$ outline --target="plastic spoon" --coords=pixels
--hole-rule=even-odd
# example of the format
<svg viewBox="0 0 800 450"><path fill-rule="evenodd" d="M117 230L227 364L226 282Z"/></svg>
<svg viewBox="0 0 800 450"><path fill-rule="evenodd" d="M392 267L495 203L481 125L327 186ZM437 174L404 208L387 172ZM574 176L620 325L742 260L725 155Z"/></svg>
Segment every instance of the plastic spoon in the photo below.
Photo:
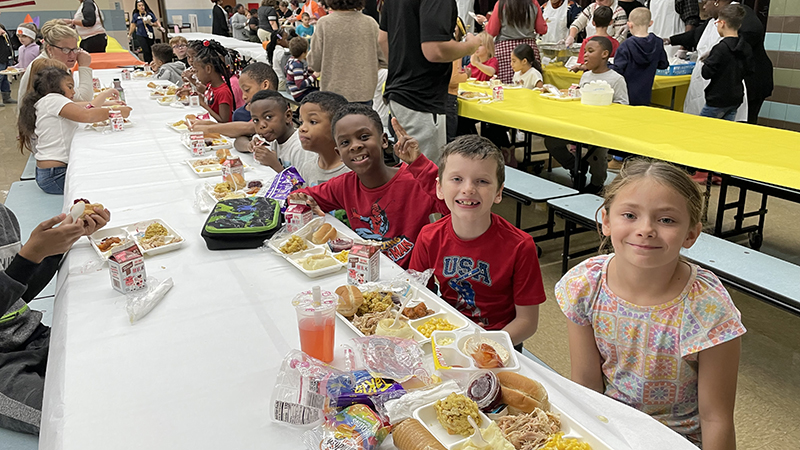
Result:
<svg viewBox="0 0 800 450"><path fill-rule="evenodd" d="M474 434L469 438L475 446L479 448L485 448L489 446L489 443L483 438L480 430L478 426L472 416L467 416L467 418L474 430Z"/></svg>
<svg viewBox="0 0 800 450"><path fill-rule="evenodd" d="M396 328L396 325L398 322L403 310L405 309L410 301L413 297L414 296L409 296L407 295L410 289L410 285L409 287L404 295L406 295L404 302L401 305L400 309L397 313L395 318L392 324L389 328L393 329Z"/></svg>
<svg viewBox="0 0 800 450"><path fill-rule="evenodd" d="M480 348L481 342L481 326L476 326L474 331L472 340L470 341L469 352L473 353L477 352Z"/></svg>

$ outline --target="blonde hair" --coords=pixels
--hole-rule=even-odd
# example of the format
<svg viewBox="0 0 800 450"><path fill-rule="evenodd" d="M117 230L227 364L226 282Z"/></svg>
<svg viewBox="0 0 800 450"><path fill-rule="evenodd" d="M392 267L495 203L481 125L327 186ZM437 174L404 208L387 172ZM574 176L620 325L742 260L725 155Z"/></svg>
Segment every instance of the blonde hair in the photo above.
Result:
<svg viewBox="0 0 800 450"><path fill-rule="evenodd" d="M19 24L18 28L26 28L33 31L34 33L38 33L38 30L35 24L33 23L28 23L23 23Z"/></svg>
<svg viewBox="0 0 800 450"><path fill-rule="evenodd" d="M628 20L634 25L639 26L649 27L651 19L651 13L649 9L644 7L638 7L632 10Z"/></svg>
<svg viewBox="0 0 800 450"><path fill-rule="evenodd" d="M603 209L608 216L612 203L622 189L638 181L645 179L651 179L673 190L686 200L686 204L689 215L691 228L701 222L703 203L702 192L698 186L684 170L664 161L640 157L626 160L618 175L604 190L604 201L598 210ZM609 236L603 236L600 229L601 239L600 252L611 250L610 240Z"/></svg>
<svg viewBox="0 0 800 450"><path fill-rule="evenodd" d="M41 33L43 38L44 44L53 46L60 41L64 39L71 38L78 39L79 37L76 31L63 23L60 19L54 19L45 23L41 28Z"/></svg>
<svg viewBox="0 0 800 450"><path fill-rule="evenodd" d="M182 36L176 36L172 38L171 38L168 45L172 46L176 44L180 44L180 43L188 45L188 42L186 38Z"/></svg>
<svg viewBox="0 0 800 450"><path fill-rule="evenodd" d="M494 37L484 31L484 32L479 33L477 37L481 40L481 45L484 46L489 54L490 58L495 56L495 52Z"/></svg>
<svg viewBox="0 0 800 450"><path fill-rule="evenodd" d="M28 83L25 89L25 94L31 92L36 74L45 68L50 67L62 68L65 72L70 73L70 69L63 63L55 59L47 58L36 58L30 65L28 69L29 74Z"/></svg>

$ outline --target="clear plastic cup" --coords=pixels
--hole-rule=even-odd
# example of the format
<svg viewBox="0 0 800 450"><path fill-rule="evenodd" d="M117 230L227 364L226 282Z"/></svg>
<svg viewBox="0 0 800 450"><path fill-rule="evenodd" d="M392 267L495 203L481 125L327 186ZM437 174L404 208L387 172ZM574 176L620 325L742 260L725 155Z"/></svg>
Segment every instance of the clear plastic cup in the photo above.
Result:
<svg viewBox="0 0 800 450"><path fill-rule="evenodd" d="M303 352L326 363L332 362L333 356L335 332L335 314L338 303L338 295L327 291L321 291L319 286L314 286L311 291L302 292L295 297L292 302L296 309L301 347Z"/></svg>

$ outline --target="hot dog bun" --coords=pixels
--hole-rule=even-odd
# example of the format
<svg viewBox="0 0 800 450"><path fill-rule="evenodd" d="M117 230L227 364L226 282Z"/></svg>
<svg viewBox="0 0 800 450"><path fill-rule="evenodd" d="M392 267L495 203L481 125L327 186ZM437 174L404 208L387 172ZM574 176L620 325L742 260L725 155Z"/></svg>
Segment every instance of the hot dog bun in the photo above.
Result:
<svg viewBox="0 0 800 450"><path fill-rule="evenodd" d="M535 408L539 408L545 411L549 411L550 407L547 393L545 389L539 382L513 372L498 372L497 377L501 385L501 391L502 401L508 405L510 414L517 414L521 412L528 413L532 412Z"/></svg>
<svg viewBox="0 0 800 450"><path fill-rule="evenodd" d="M336 289L335 292L340 298L338 303L337 312L346 317L350 317L354 316L358 309L362 304L364 300L363 295L357 287L350 285L344 285Z"/></svg>
<svg viewBox="0 0 800 450"><path fill-rule="evenodd" d="M413 418L409 418L394 426L392 433L394 444L399 450L445 450L445 448L420 422Z"/></svg>
<svg viewBox="0 0 800 450"><path fill-rule="evenodd" d="M73 220L77 220L91 214L95 214L94 208L104 209L104 206L102 204L88 203L88 201L84 199L78 199L73 205L70 209L70 214L73 218Z"/></svg>
<svg viewBox="0 0 800 450"><path fill-rule="evenodd" d="M317 231L313 233L311 240L314 244L319 245L324 244L331 240L336 239L337 235L337 230L333 228L331 224L324 223Z"/></svg>

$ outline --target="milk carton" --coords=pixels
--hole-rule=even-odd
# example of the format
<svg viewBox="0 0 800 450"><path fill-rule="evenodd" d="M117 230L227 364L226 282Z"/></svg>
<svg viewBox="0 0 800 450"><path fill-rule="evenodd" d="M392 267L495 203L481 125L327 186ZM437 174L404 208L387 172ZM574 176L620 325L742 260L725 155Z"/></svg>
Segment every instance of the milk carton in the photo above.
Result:
<svg viewBox="0 0 800 450"><path fill-rule="evenodd" d="M380 277L380 246L374 245L354 244L349 253L347 280L348 284L355 285L359 285L368 282L376 282Z"/></svg>
<svg viewBox="0 0 800 450"><path fill-rule="evenodd" d="M204 136L203 132L191 132L186 135L187 145L191 150L194 156L204 156L206 148Z"/></svg>
<svg viewBox="0 0 800 450"><path fill-rule="evenodd" d="M296 200L289 200L289 204L284 215L286 222L287 231L293 233L299 230L312 220L312 209L302 201Z"/></svg>
<svg viewBox="0 0 800 450"><path fill-rule="evenodd" d="M120 246L118 250L114 252L108 261L112 287L116 290L124 294L146 287L146 275L143 256L140 249L132 240L128 245Z"/></svg>

